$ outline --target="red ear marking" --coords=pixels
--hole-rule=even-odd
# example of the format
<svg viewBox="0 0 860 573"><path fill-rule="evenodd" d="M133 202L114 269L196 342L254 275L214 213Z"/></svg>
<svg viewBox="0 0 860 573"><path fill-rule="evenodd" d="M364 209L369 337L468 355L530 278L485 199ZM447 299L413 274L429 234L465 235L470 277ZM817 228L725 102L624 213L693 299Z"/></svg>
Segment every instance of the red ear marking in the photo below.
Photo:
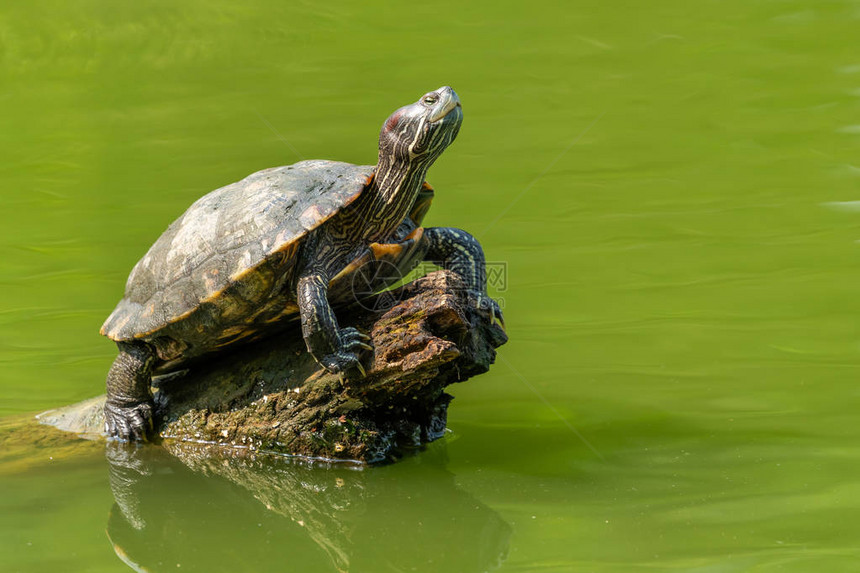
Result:
<svg viewBox="0 0 860 573"><path fill-rule="evenodd" d="M390 131L394 129L398 122L402 114L402 111L397 111L389 117L386 122L384 127L386 131Z"/></svg>

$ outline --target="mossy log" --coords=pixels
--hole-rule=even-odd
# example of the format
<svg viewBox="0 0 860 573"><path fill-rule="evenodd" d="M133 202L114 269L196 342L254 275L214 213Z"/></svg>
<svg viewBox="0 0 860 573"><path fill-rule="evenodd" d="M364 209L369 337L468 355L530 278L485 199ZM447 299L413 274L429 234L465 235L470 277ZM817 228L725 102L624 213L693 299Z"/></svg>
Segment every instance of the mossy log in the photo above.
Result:
<svg viewBox="0 0 860 573"><path fill-rule="evenodd" d="M447 409L451 396L444 392L445 386L487 371L495 359L495 349L508 340L503 330L469 304L463 283L452 273L441 270L337 312L340 321L370 334L374 350L364 357L367 376L363 380L345 382L320 368L306 350L297 325L280 334L197 365L185 372L155 379L156 431L159 439L210 443L318 458L354 460L369 463L383 461L441 436L446 428ZM41 422L81 434L100 434L103 423L100 400L92 400L79 404L40 415Z"/></svg>

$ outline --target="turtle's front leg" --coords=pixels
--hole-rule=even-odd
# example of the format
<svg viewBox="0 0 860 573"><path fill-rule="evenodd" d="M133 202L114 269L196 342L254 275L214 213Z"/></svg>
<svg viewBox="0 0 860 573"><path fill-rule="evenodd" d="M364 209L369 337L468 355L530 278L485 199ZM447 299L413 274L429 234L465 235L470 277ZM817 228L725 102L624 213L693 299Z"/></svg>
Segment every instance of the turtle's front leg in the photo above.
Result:
<svg viewBox="0 0 860 573"><path fill-rule="evenodd" d="M424 229L422 240L425 251L424 259L437 264L457 274L466 284L469 296L479 310L487 312L491 320L498 319L504 329L504 318L499 304L487 295L487 287L486 264L483 250L477 239L467 232L456 228L433 227Z"/></svg>
<svg viewBox="0 0 860 573"><path fill-rule="evenodd" d="M123 440L144 441L153 428L152 415L151 373L157 357L154 348L141 341L118 342L119 353L108 374L106 383L107 397L104 408L105 422L105 430L108 436Z"/></svg>
<svg viewBox="0 0 860 573"><path fill-rule="evenodd" d="M373 349L368 343L370 338L353 327L339 328L336 318L328 300L328 277L319 270L310 270L304 272L299 278L297 290L297 302L300 309L303 336L309 351L320 364L329 371L340 375L348 379L364 378L365 372L358 358L359 349Z"/></svg>

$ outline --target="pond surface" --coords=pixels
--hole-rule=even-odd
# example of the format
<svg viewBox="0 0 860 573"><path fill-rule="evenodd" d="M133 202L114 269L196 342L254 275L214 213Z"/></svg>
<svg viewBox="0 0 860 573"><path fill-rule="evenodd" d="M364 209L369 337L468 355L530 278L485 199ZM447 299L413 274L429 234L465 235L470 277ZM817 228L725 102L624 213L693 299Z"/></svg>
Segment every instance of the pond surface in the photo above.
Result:
<svg viewBox="0 0 860 573"><path fill-rule="evenodd" d="M555 2L311 3L201 1L116 3L11 0L0 4L0 519L0 571L128 571L130 563L150 571L739 571L856 571L860 550L860 394L858 390L860 283L860 3L854 1ZM454 388L447 438L399 464L362 471L240 458L215 467L196 458L146 448L136 468L97 443L78 441L29 424L34 413L100 394L116 348L97 331L120 297L130 269L167 225L200 195L260 169L314 157L373 164L379 127L392 110L445 83L459 91L466 117L458 140L429 172L437 195L425 224L463 227L477 236L500 273L491 292L504 303L510 339L491 372Z"/></svg>

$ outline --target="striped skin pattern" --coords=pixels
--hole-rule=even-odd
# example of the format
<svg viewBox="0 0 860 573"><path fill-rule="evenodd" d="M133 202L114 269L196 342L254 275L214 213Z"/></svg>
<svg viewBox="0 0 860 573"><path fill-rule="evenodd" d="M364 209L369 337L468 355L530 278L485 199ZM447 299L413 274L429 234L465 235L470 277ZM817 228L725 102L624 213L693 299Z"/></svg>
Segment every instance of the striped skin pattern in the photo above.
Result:
<svg viewBox="0 0 860 573"><path fill-rule="evenodd" d="M143 440L152 427L152 398L149 387L152 374L172 371L234 343L251 341L271 333L293 317L300 317L302 333L309 351L326 370L354 380L365 375L358 354L371 347L367 336L353 328L340 328L331 305L346 302L356 294L347 287L353 275L371 267L361 263L377 260L392 263L404 274L422 259L434 260L463 277L477 306L502 319L498 305L486 296L486 273L482 247L471 235L459 229L419 227L434 193L424 181L428 169L455 138L463 119L459 99L451 87L443 87L394 112L384 123L379 140L379 158L376 166L358 166L330 161L310 161L262 171L202 197L162 235L129 275L125 296L103 326L101 332L117 342L120 352L107 378L106 429L109 436L124 440Z"/></svg>
<svg viewBox="0 0 860 573"><path fill-rule="evenodd" d="M500 307L497 302L485 294L487 281L485 260L483 250L477 239L467 232L459 229L435 227L426 229L423 235L427 247L423 259L435 262L458 275L463 279L469 290L469 296L478 308L486 312L493 320L497 320L504 326L504 318Z"/></svg>
<svg viewBox="0 0 860 573"><path fill-rule="evenodd" d="M370 242L378 242L392 236L413 207L428 169L457 135L462 119L462 112L459 100L451 88L445 87L423 97L419 102L399 109L384 123L379 140L379 160L373 180L358 200L348 206L306 243L310 255L299 278L297 294L302 310L302 330L309 350L326 369L352 379L365 375L357 352L368 339L363 335L357 336L350 329L340 329L328 300L328 284L335 274L362 253Z"/></svg>

